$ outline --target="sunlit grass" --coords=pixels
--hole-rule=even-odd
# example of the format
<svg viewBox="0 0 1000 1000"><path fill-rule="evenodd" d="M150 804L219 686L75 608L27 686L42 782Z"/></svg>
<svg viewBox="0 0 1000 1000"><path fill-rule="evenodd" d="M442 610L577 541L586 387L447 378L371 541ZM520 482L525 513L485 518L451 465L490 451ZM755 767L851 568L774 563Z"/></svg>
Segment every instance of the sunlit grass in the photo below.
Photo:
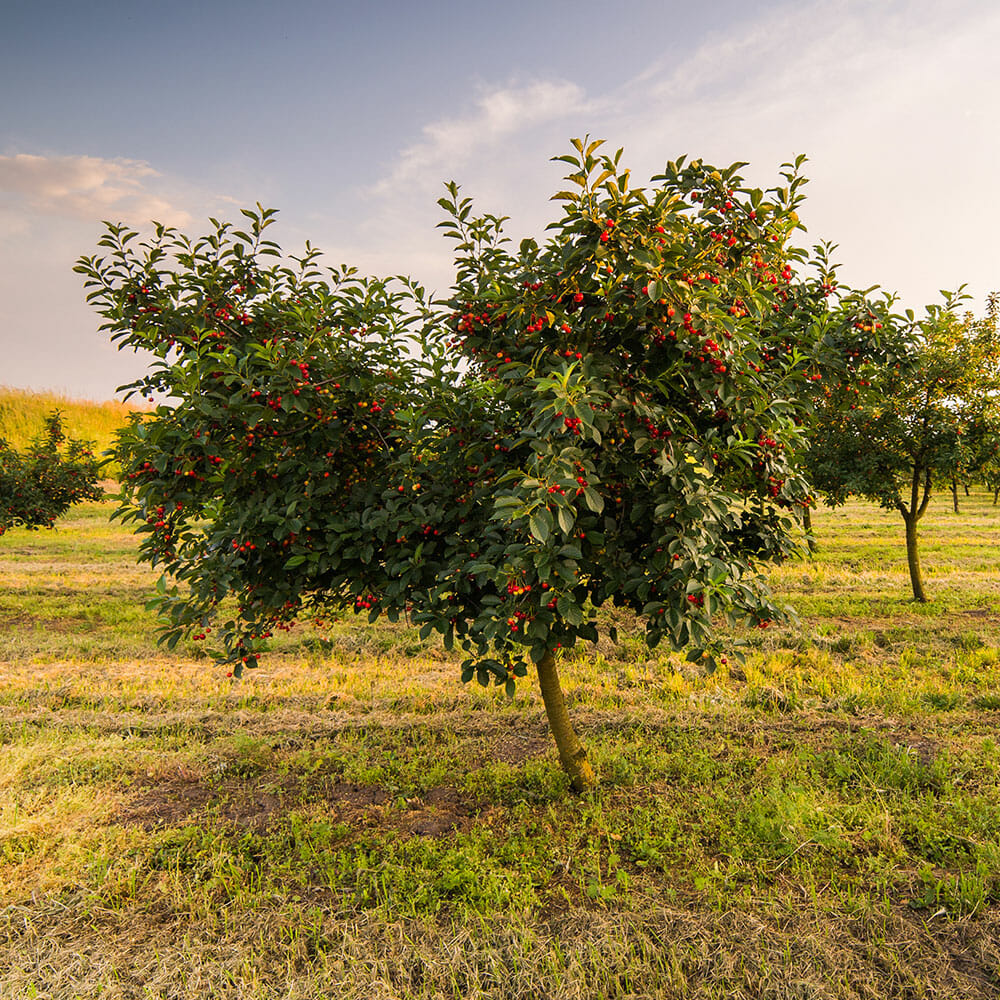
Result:
<svg viewBox="0 0 1000 1000"><path fill-rule="evenodd" d="M156 621L143 607L156 575L134 563L135 540L106 518L114 504L81 505L51 533L10 532L0 543L0 971L0 996L109 996L130 980L155 996L519 997L702 996L994 996L1000 967L1000 544L1000 514L980 492L955 516L941 497L922 526L929 605L910 603L901 518L861 504L816 513L817 556L773 569L772 586L799 614L788 626L731 632L730 644L746 643L747 659L709 675L667 650L649 650L628 618L619 620L620 640L568 652L560 665L572 712L602 782L591 796L573 797L547 734L541 702L530 676L509 700L500 689L459 684L459 658L405 625L369 624L348 614L320 634L305 625L277 638L261 667L234 681L193 641L170 653L156 645Z"/></svg>
<svg viewBox="0 0 1000 1000"><path fill-rule="evenodd" d="M97 454L111 447L117 430L127 423L129 413L141 408L134 403L82 400L51 392L37 392L0 386L0 437L19 450L24 448L43 431L45 418L57 409L62 414L64 432L70 437L95 442Z"/></svg>

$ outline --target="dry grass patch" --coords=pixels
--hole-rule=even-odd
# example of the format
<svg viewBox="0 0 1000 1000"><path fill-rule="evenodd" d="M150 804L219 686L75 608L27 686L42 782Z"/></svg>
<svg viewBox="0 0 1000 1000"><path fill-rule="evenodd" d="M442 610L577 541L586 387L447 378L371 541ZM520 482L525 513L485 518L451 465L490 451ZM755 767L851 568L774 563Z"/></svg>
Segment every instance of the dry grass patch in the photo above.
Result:
<svg viewBox="0 0 1000 1000"><path fill-rule="evenodd" d="M5 985L11 996L130 998L144 996L189 1000L202 997L315 998L335 996L347 1000L409 1000L476 997L512 1000L534 995L551 1000L620 997L668 997L794 1000L849 997L853 1000L914 996L937 1000L995 998L999 980L988 970L1000 967L1000 921L931 924L910 913L863 912L844 917L818 912L789 896L780 911L763 917L741 908L717 913L684 907L655 907L612 913L597 911L568 913L531 929L515 918L471 928L443 928L432 922L390 922L310 904L291 933L285 912L266 910L232 924L222 915L210 925L181 923L174 915L41 907L4 914L0 937L15 939L23 963L7 973Z"/></svg>

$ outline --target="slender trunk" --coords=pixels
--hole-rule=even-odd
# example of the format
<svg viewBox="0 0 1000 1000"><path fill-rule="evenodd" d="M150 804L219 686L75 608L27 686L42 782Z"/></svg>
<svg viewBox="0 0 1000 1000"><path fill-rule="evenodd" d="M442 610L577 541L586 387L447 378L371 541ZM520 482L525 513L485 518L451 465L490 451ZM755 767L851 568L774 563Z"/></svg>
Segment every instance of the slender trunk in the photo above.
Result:
<svg viewBox="0 0 1000 1000"><path fill-rule="evenodd" d="M914 600L921 603L927 603L927 597L924 590L918 548L917 526L920 519L927 510L932 491L932 471L928 468L923 468L915 463L912 474L909 505L907 505L897 493L894 504L903 517L906 529L906 539L907 557ZM953 477L952 484L957 503L956 481Z"/></svg>
<svg viewBox="0 0 1000 1000"><path fill-rule="evenodd" d="M540 687L550 728L556 743L562 767L569 776L575 791L582 792L596 785L596 777L585 750L579 741L572 726L561 686L553 653L548 651L537 665Z"/></svg>
<svg viewBox="0 0 1000 1000"><path fill-rule="evenodd" d="M806 539L808 548L810 555L816 552L817 546L812 532L811 515L811 509L808 505L802 508L802 520L803 528L806 534Z"/></svg>
<svg viewBox="0 0 1000 1000"><path fill-rule="evenodd" d="M953 477L951 481L951 489L953 501L953 505L954 513L959 514L958 485L957 480Z"/></svg>
<svg viewBox="0 0 1000 1000"><path fill-rule="evenodd" d="M998 501L998 497L1000 497L1000 486L994 487L993 505L997 505Z"/></svg>
<svg viewBox="0 0 1000 1000"><path fill-rule="evenodd" d="M963 484L966 498L970 496L970 487L968 481Z"/></svg>
<svg viewBox="0 0 1000 1000"><path fill-rule="evenodd" d="M927 598L923 586L922 575L919 557L917 532L918 515L904 514L906 530L906 543L908 564L914 600L921 603L927 603Z"/></svg>

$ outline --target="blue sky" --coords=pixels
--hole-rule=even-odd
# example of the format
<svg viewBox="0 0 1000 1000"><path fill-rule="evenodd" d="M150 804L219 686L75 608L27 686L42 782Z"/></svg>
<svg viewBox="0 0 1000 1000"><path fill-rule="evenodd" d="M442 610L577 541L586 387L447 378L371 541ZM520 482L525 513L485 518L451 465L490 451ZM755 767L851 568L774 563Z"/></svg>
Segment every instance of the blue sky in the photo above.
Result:
<svg viewBox="0 0 1000 1000"><path fill-rule="evenodd" d="M1000 206L995 175L1000 159L1000 71L995 55L1000 9L994 0L774 0L760 3L557 0L361 2L75 2L3 0L0 56L0 384L103 399L141 370L136 358L113 350L85 305L73 259L94 250L104 218L139 224L153 217L197 233L208 215L231 217L256 200L281 210L275 237L291 251L308 239L327 251L330 264L351 263L373 273L408 272L443 292L450 282L449 246L435 229L442 181L456 179L482 210L511 216L510 235L538 235L556 210L548 201L562 174L549 157L566 151L571 136L603 136L642 180L684 152L721 164L748 159L747 176L764 187L776 181L779 164L802 152L809 156L804 242L836 241L843 279L854 285L882 284L914 308L936 298L938 290L968 283L976 309L1000 282Z"/></svg>

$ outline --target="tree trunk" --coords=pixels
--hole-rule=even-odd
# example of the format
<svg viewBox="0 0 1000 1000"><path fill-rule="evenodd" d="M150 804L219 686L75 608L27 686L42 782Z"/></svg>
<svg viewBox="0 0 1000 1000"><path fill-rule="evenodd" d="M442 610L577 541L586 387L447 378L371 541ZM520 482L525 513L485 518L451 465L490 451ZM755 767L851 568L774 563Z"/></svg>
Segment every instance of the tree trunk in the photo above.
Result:
<svg viewBox="0 0 1000 1000"><path fill-rule="evenodd" d="M918 516L904 515L906 530L906 543L908 563L914 600L921 603L927 603L927 598L923 586L917 540L917 530Z"/></svg>
<svg viewBox="0 0 1000 1000"><path fill-rule="evenodd" d="M963 484L966 498L970 496L970 487L968 481Z"/></svg>
<svg viewBox="0 0 1000 1000"><path fill-rule="evenodd" d="M921 603L927 603L927 597L924 590L918 550L917 525L928 506L932 491L932 470L915 462L913 469L910 490L910 501L908 506L897 493L894 503L905 521L907 555L914 600ZM952 489L957 511L957 480L952 477Z"/></svg>
<svg viewBox="0 0 1000 1000"><path fill-rule="evenodd" d="M993 505L997 505L998 501L998 497L1000 497L1000 486L994 487Z"/></svg>
<svg viewBox="0 0 1000 1000"><path fill-rule="evenodd" d="M560 682L554 656L551 651L547 651L537 666L540 687L550 728L556 743L562 766L570 778L573 789L578 792L582 792L596 785L596 776L583 748L576 735L571 723Z"/></svg>
<svg viewBox="0 0 1000 1000"><path fill-rule="evenodd" d="M953 505L954 513L959 514L958 485L957 480L953 477L951 481L951 489L953 500Z"/></svg>
<svg viewBox="0 0 1000 1000"><path fill-rule="evenodd" d="M806 534L806 538L808 549L810 554L815 554L817 547L812 531L811 516L811 509L808 505L802 508L802 520L803 528Z"/></svg>

